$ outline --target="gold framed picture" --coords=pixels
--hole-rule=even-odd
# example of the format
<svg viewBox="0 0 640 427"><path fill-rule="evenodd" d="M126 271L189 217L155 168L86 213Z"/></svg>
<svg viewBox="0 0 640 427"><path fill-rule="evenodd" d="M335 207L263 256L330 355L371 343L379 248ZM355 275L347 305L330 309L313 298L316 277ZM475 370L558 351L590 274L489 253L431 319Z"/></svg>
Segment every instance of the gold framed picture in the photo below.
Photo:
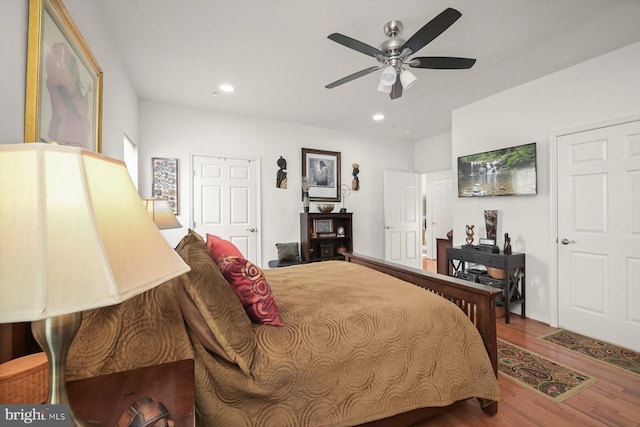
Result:
<svg viewBox="0 0 640 427"><path fill-rule="evenodd" d="M61 0L29 0L29 18L25 118L25 142L56 142L63 145L72 145L88 149L92 151L101 152L103 72L77 27Z"/></svg>

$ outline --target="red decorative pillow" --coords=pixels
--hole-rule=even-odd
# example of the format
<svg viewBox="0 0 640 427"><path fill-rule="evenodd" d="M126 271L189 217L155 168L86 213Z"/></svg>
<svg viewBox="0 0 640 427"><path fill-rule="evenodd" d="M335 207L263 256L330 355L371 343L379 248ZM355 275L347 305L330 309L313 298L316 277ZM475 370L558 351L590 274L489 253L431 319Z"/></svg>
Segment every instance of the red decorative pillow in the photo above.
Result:
<svg viewBox="0 0 640 427"><path fill-rule="evenodd" d="M252 321L263 324L277 326L284 326L281 320L279 310L276 304L271 288L266 279L261 269L251 262L243 258L234 256L223 258L218 264L222 273L233 289L240 300L247 314Z"/></svg>
<svg viewBox="0 0 640 427"><path fill-rule="evenodd" d="M245 258L244 257L238 248L231 242L214 235L206 233L207 241L207 247L212 256L215 261L219 264L223 258L234 256L233 257Z"/></svg>

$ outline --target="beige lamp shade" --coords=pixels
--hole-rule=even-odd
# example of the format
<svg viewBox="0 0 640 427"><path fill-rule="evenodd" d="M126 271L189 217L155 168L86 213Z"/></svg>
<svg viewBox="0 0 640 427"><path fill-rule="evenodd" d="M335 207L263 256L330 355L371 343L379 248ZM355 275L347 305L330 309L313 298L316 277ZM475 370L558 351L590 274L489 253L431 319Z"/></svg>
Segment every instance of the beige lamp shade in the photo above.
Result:
<svg viewBox="0 0 640 427"><path fill-rule="evenodd" d="M0 145L0 323L37 320L119 303L186 272L190 269L168 244L145 210L123 163L84 149L37 143Z"/></svg>
<svg viewBox="0 0 640 427"><path fill-rule="evenodd" d="M142 202L149 215L150 215L153 221L160 230L165 229L181 228L182 226L173 213L168 201L161 199L143 199Z"/></svg>

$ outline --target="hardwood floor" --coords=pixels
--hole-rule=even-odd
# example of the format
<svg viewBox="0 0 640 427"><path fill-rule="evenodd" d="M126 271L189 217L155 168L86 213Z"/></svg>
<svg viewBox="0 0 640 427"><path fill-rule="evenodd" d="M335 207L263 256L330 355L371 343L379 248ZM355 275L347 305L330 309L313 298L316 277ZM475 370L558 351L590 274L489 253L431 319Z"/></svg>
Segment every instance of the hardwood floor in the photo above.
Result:
<svg viewBox="0 0 640 427"><path fill-rule="evenodd" d="M640 426L640 376L625 371L588 358L541 340L537 337L558 330L548 325L531 319L522 319L518 316L511 316L511 325L504 325L504 314L498 316L497 333L499 338L509 342L598 379L596 383L560 403L556 403L516 381L501 374L498 376L503 399L499 404L498 415L491 417L482 412L477 401L473 399L458 404L450 410L426 421L414 425L413 427L442 426L573 426ZM424 262L425 266L432 263Z"/></svg>

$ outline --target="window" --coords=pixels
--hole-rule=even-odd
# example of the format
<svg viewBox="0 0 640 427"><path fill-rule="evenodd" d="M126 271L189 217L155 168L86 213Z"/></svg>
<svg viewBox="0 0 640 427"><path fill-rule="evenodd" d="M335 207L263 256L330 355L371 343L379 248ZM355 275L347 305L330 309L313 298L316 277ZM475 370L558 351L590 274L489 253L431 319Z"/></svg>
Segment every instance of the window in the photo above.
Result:
<svg viewBox="0 0 640 427"><path fill-rule="evenodd" d="M134 184L136 191L138 188L138 154L137 147L125 133L124 138L124 162L126 166Z"/></svg>

